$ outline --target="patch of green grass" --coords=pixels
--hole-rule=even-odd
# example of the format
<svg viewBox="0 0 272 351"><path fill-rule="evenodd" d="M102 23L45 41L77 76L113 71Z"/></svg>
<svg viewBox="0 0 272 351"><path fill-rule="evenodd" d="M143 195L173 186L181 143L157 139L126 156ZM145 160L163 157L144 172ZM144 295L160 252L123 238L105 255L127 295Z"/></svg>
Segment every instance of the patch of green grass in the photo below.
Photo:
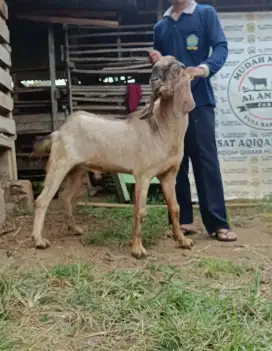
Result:
<svg viewBox="0 0 272 351"><path fill-rule="evenodd" d="M58 278L71 277L75 277L78 279L87 277L90 273L90 268L87 264L83 264L77 263L79 264L74 264L58 265L49 270L49 275L54 276Z"/></svg>
<svg viewBox="0 0 272 351"><path fill-rule="evenodd" d="M160 184L151 184L149 188L147 200L147 204L155 204L159 205L161 204L165 204L165 201ZM127 184L127 188L130 195L130 203L133 204L134 202L135 192L134 194L135 185L133 184Z"/></svg>
<svg viewBox="0 0 272 351"><path fill-rule="evenodd" d="M259 272L250 270L242 266L237 266L227 261L205 259L186 268L152 263L142 270L136 269L116 270L105 274L93 273L88 264L58 265L47 271L21 273L18 268L10 268L5 275L13 277L5 291L6 309L10 311L9 318L0 321L0 350L44 351L48 350L83 351L87 350L106 351L118 350L127 351L143 350L152 351L223 351L251 351L255 350L270 351L272 343L272 301L265 299L261 292L261 277ZM209 268L219 276L219 280L206 278L204 273ZM29 300L36 303L24 303ZM221 289L217 289L220 282Z"/></svg>
<svg viewBox="0 0 272 351"><path fill-rule="evenodd" d="M241 266L242 265L234 264L233 262L225 260L213 259L203 259L199 261L198 266L199 267L203 269L204 269L205 273L207 276L211 275L211 276L215 275L219 275L223 273L233 274L239 276L241 276L244 272L245 274L245 267Z"/></svg>
<svg viewBox="0 0 272 351"><path fill-rule="evenodd" d="M100 220L102 225L95 229L88 235L87 244L106 245L110 245L114 244L119 245L126 245L131 240L133 228L133 208L112 209L98 208L92 209L86 208L82 208L81 211L85 211L89 213L93 220ZM142 227L142 236L143 244L148 247L156 244L163 235L168 223L167 211L163 208L149 208L147 211L147 216ZM107 217L107 225L101 222Z"/></svg>

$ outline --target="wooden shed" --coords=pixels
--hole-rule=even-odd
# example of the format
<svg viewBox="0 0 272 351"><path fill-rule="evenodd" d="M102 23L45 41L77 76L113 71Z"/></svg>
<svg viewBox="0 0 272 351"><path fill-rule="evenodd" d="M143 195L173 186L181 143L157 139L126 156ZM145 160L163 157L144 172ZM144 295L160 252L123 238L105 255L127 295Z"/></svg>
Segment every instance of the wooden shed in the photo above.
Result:
<svg viewBox="0 0 272 351"><path fill-rule="evenodd" d="M14 152L15 126L12 117L12 109L17 131L16 149L19 177L34 176L44 169L45 160L29 158L34 137L50 133L63 123L68 113L81 109L122 118L128 111L126 96L127 85L131 83L140 83L142 88L142 96L139 108L148 102L149 88L148 83L150 68L147 58L148 52L153 43L153 26L169 6L169 0L99 0L64 0L6 0L1 2L1 38L2 48L0 52L2 84L3 88L0 96L3 108L0 121L1 130L0 141L2 150L0 164L6 165L0 168L1 176L16 177L17 173ZM220 12L267 11L272 10L271 0L242 0L238 1L212 0L199 2L212 4ZM11 81L9 73L12 77L13 90L12 94ZM10 57L10 51L12 56L12 67Z"/></svg>

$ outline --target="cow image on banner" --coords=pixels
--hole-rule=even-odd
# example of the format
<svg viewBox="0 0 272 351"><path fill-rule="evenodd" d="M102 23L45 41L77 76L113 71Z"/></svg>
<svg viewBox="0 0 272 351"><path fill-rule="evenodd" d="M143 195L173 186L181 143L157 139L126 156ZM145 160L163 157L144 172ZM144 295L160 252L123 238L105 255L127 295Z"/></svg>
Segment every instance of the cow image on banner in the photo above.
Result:
<svg viewBox="0 0 272 351"><path fill-rule="evenodd" d="M237 199L258 199L272 195L272 84L272 12L256 12L254 13L219 13L221 23L228 41L229 53L227 61L223 68L211 79L217 104L216 111L216 135L218 151L225 191L226 200ZM192 188L193 199L197 200L196 190L192 173L190 173Z"/></svg>
<svg viewBox="0 0 272 351"><path fill-rule="evenodd" d="M267 54L262 56L262 54L251 57L240 64L234 71L229 82L228 95L228 99L233 112L241 122L253 128L266 131L272 131L272 55Z"/></svg>

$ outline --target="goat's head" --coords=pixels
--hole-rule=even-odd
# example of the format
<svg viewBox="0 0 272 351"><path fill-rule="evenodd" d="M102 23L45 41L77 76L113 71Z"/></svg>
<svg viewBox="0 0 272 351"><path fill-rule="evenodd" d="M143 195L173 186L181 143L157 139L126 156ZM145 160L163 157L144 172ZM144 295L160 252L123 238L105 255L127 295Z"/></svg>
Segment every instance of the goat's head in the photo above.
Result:
<svg viewBox="0 0 272 351"><path fill-rule="evenodd" d="M190 83L192 79L186 72L184 64L175 59L173 56L163 56L160 60L155 63L153 67L150 79L150 83L152 91L150 101L150 106L149 113L141 118L144 119L152 116L154 104L157 99L160 98L164 100L173 98L176 91L178 88L178 93L182 94L179 98L190 101L190 106L189 110L184 112L186 113L190 112L194 107L194 102L191 93L191 88Z"/></svg>

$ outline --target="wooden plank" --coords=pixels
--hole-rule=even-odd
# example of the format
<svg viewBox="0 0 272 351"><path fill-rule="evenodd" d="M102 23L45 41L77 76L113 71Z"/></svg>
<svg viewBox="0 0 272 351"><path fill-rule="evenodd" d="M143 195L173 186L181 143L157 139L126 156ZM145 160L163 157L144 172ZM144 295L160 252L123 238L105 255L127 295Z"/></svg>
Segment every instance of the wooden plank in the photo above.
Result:
<svg viewBox="0 0 272 351"><path fill-rule="evenodd" d="M146 63L148 59L147 56L143 56L141 57L82 57L70 57L69 60L70 62L79 63L98 62L122 62L126 63L127 62L131 62L132 59L134 61Z"/></svg>
<svg viewBox="0 0 272 351"><path fill-rule="evenodd" d="M129 208L133 209L134 205L135 204L128 204L110 203L106 203L92 202L88 202L80 201L75 204L78 206L96 207L107 208L111 209L114 208L121 208L119 209L125 208ZM152 205L146 204L147 208L166 208L166 205Z"/></svg>
<svg viewBox="0 0 272 351"><path fill-rule="evenodd" d="M118 45L118 43L106 43L108 44L102 43L98 43L100 44L72 44L68 47L71 49L76 48L74 49L81 48L109 48L114 47L115 49ZM120 43L121 47L126 47L135 46L139 47L144 46L148 47L153 46L153 42L149 41L151 42L132 42L126 43L122 42Z"/></svg>
<svg viewBox="0 0 272 351"><path fill-rule="evenodd" d="M5 117L0 116L0 133L2 133L10 135L16 135L16 128L15 121L12 119Z"/></svg>
<svg viewBox="0 0 272 351"><path fill-rule="evenodd" d="M0 69L0 84L2 85L10 91L12 91L12 80L10 74L5 71L1 66Z"/></svg>
<svg viewBox="0 0 272 351"><path fill-rule="evenodd" d="M6 20L8 20L8 7L5 1L4 0L0 0L0 16L1 16Z"/></svg>
<svg viewBox="0 0 272 351"><path fill-rule="evenodd" d="M44 107L49 106L51 102L45 103L40 102L42 103L35 102L35 103L20 102L16 102L16 103L15 107L18 108L35 107Z"/></svg>
<svg viewBox="0 0 272 351"><path fill-rule="evenodd" d="M0 92L0 106L6 110L11 112L13 110L14 106L14 102L12 97L6 94L1 91Z"/></svg>
<svg viewBox="0 0 272 351"><path fill-rule="evenodd" d="M109 203L89 202L78 201L76 205L79 206L98 207L111 209L112 208L121 208L119 209L125 208L129 208L133 209L134 205L135 204L129 204ZM252 208L256 207L263 206L263 202L259 202L255 201L257 202L249 202L251 203L245 202L236 202L238 203L227 202L227 207L230 208ZM165 208L166 210L167 206L165 205L154 205L146 204L147 208ZM198 209L199 209L199 205L194 203L193 208Z"/></svg>
<svg viewBox="0 0 272 351"><path fill-rule="evenodd" d="M114 68L123 68L125 63L126 66L133 65L135 65L135 62L133 61L120 62L122 61L118 62L112 62L106 63L108 62L94 63L79 63L77 64L77 68L88 69L86 68L95 69L103 69L111 67ZM137 60L137 64L141 65L145 65L144 61L142 61L144 63L141 63L141 61L138 61Z"/></svg>
<svg viewBox="0 0 272 351"><path fill-rule="evenodd" d="M21 105L37 105L38 103L38 105L42 104L40 105L50 104L51 102L51 100L47 100L43 99L44 100L17 100L15 104L16 106L20 104Z"/></svg>
<svg viewBox="0 0 272 351"><path fill-rule="evenodd" d="M10 150L13 146L14 140L12 137L12 139L6 136L2 133L0 133L0 147L10 148Z"/></svg>
<svg viewBox="0 0 272 351"><path fill-rule="evenodd" d="M74 105L73 108L75 110L82 110L91 111L89 110L96 111L127 111L127 108L123 106L109 105L97 105L91 104L89 105Z"/></svg>
<svg viewBox="0 0 272 351"><path fill-rule="evenodd" d="M70 17L45 16L22 14L19 14L15 17L22 19L28 20L36 22L51 23L60 24L81 25L90 25L106 27L112 28L114 27L118 27L119 25L118 21L101 20L95 19L76 18Z"/></svg>
<svg viewBox="0 0 272 351"><path fill-rule="evenodd" d="M90 85L86 86L82 85L76 85L72 86L72 90L75 91L84 91L97 92L95 91L102 92L121 91L125 92L127 89L127 85L124 84L120 85L112 85L102 84L100 85ZM146 84L141 86L143 92L144 91L151 91L151 89L150 85L146 85Z"/></svg>
<svg viewBox="0 0 272 351"><path fill-rule="evenodd" d="M123 25L119 25L117 30L130 29L142 29L144 28L153 29L154 25L152 23L148 23L146 24L139 24ZM89 30L97 29L101 30L106 30L105 26L104 28L103 28L92 26L84 26L84 28L82 28L82 33L87 32ZM120 20L119 21L120 23Z"/></svg>
<svg viewBox="0 0 272 351"><path fill-rule="evenodd" d="M89 98L100 98L98 97L105 98L115 97L118 98L123 99L127 96L127 92L92 92L94 93L86 92L73 92L73 97L76 101L77 98L83 97L88 99ZM150 92L144 92L143 94L142 92L142 97L147 99L148 98L150 97Z"/></svg>
<svg viewBox="0 0 272 351"><path fill-rule="evenodd" d="M5 49L11 54L12 50L10 45L6 43L4 43L2 44Z"/></svg>
<svg viewBox="0 0 272 351"><path fill-rule="evenodd" d="M72 94L71 88L72 84L71 67L71 62L69 62L69 50L68 31L68 26L66 25L63 26L64 32L64 40L65 38L64 49L65 49L64 56L66 64L67 85L68 99L68 109L69 113L73 113Z"/></svg>
<svg viewBox="0 0 272 351"><path fill-rule="evenodd" d="M85 102L94 102L117 103L125 103L126 101L126 95L125 95L121 97L77 97L73 96L73 101L76 102L84 101ZM150 100L149 96L141 99L141 102L149 102Z"/></svg>
<svg viewBox="0 0 272 351"><path fill-rule="evenodd" d="M120 98L116 97L108 98L110 97L77 97L73 96L73 102L85 101L86 102L94 102L117 103L124 103L125 101L125 96Z"/></svg>
<svg viewBox="0 0 272 351"><path fill-rule="evenodd" d="M0 44L0 61L5 65L9 67L11 67L11 56L10 54L3 45Z"/></svg>
<svg viewBox="0 0 272 351"><path fill-rule="evenodd" d="M28 134L47 133L51 133L52 131L52 122L50 117L50 121L45 121L26 123L20 123L16 122L16 131L17 135L22 134ZM62 120L57 120L56 123L56 127L57 129L66 121Z"/></svg>
<svg viewBox="0 0 272 351"><path fill-rule="evenodd" d="M27 123L44 122L51 122L51 114L49 113L44 113L42 114L33 114L19 115L15 115L14 118L15 122L16 120L16 124L20 123L21 124ZM60 121L61 121L65 120L65 117L63 113L59 113L57 116L57 120Z"/></svg>
<svg viewBox="0 0 272 351"><path fill-rule="evenodd" d="M5 20L1 17L0 18L0 36L4 42L6 42L8 45L10 42L10 33Z"/></svg>
<svg viewBox="0 0 272 351"><path fill-rule="evenodd" d="M105 49L87 50L70 50L70 55L77 55L88 54L90 55L102 53L116 53L120 52L124 53L135 52L145 52L149 53L151 49L150 47L145 47L141 48L119 48Z"/></svg>
<svg viewBox="0 0 272 351"><path fill-rule="evenodd" d="M23 94L27 93L40 92L49 91L50 89L50 87L43 87L35 88L37 87L33 88L34 87L19 88L15 87L17 88L14 88L13 94L18 94L25 93Z"/></svg>
<svg viewBox="0 0 272 351"><path fill-rule="evenodd" d="M54 30L54 25L50 23L48 29L48 42L49 62L49 66L51 85L51 98L52 120L52 131L56 131L56 121L58 110L58 103L56 97L56 72L55 51Z"/></svg>
<svg viewBox="0 0 272 351"><path fill-rule="evenodd" d="M87 74L91 74L105 75L112 74L118 74L123 75L124 73L131 74L151 74L153 70L149 69L144 69L140 70L128 69L124 72L124 70L110 70L106 71L102 70L87 70L79 69L75 69L71 72L76 73Z"/></svg>
<svg viewBox="0 0 272 351"><path fill-rule="evenodd" d="M15 141L13 137L10 150L7 151L8 155L8 164L9 176L10 180L17 180L18 178L17 163L16 154Z"/></svg>
<svg viewBox="0 0 272 351"><path fill-rule="evenodd" d="M135 69L141 69L149 67L147 68L152 68L152 64L150 63L145 63L147 64L130 65L121 67L104 67L103 70L106 71L115 72L116 70L120 70L120 68L125 72L128 70Z"/></svg>
<svg viewBox="0 0 272 351"><path fill-rule="evenodd" d="M85 9L67 8L68 9L63 8L59 9L53 9L47 8L49 9L44 9L40 8L38 12L34 10L25 15L36 15L41 16L39 15L48 16L70 17L91 18L91 17L98 18L103 18L101 19L112 17L117 17L117 12L111 11L89 11ZM25 13L20 13L23 14Z"/></svg>
<svg viewBox="0 0 272 351"><path fill-rule="evenodd" d="M109 37L128 36L137 36L148 35L152 36L153 35L153 31L128 31L124 32L111 32L101 33L83 34L71 35L70 34L69 39L77 39L103 37Z"/></svg>

